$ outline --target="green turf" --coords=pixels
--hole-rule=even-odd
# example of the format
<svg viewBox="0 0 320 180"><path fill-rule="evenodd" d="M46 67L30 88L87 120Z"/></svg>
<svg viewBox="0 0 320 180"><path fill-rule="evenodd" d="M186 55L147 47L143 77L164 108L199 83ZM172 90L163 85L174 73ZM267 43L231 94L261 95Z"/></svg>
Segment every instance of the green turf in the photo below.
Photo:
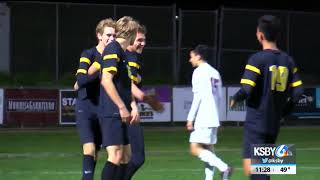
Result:
<svg viewBox="0 0 320 180"><path fill-rule="evenodd" d="M0 180L79 180L81 175L81 148L75 128L60 128L56 130L13 130L0 129ZM134 180L190 180L203 179L203 165L197 158L189 156L188 149L188 133L182 128L150 128L145 128L146 158L146 163L135 176ZM282 128L278 141L280 143L295 144L297 149L297 175L273 175L272 179L278 180L282 179L295 180L318 180L320 172L320 142L318 138L320 135L320 127L292 127L288 128ZM241 163L241 158L242 128L237 128L227 127L219 131L219 138L216 147L217 155L227 162L232 164L237 169L231 179L240 180L249 179L242 174ZM104 152L100 152L100 160L98 163L96 171L96 179L100 179L100 174L103 164L103 162L106 158ZM216 170L215 180L220 178Z"/></svg>

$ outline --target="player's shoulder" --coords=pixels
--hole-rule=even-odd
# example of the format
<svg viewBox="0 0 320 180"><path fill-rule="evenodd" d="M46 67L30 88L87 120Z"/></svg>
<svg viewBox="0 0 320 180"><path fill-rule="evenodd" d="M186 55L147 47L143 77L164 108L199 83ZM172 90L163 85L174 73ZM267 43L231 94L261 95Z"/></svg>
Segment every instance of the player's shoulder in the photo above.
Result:
<svg viewBox="0 0 320 180"><path fill-rule="evenodd" d="M133 62L137 61L137 53L135 52L126 50L125 53L128 60L129 61L135 61Z"/></svg>
<svg viewBox="0 0 320 180"><path fill-rule="evenodd" d="M276 57L275 55L283 53L280 51L276 50L264 49L266 50L261 50L257 52L250 55L249 57L248 64L253 65L257 65L261 64L268 63L269 60L272 59Z"/></svg>
<svg viewBox="0 0 320 180"><path fill-rule="evenodd" d="M86 49L81 52L81 57L91 58L95 53L96 48L95 47L91 47L93 48Z"/></svg>
<svg viewBox="0 0 320 180"><path fill-rule="evenodd" d="M118 49L116 50L120 49L121 49L121 48L120 44L116 41L113 41L109 43L106 48L113 49Z"/></svg>

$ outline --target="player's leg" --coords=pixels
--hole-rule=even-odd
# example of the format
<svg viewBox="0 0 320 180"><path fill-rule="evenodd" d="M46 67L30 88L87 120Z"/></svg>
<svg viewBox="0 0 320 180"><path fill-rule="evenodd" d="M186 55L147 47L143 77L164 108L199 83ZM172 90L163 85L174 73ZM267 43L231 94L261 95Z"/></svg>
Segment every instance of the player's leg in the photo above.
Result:
<svg viewBox="0 0 320 180"><path fill-rule="evenodd" d="M218 157L210 150L206 144L215 144L216 142L216 136L211 135L217 133L211 128L202 128L200 129L196 129L191 133L190 138L190 151L192 155L196 156L202 161L209 164L211 166L218 167L219 171L224 172L228 170L229 166Z"/></svg>
<svg viewBox="0 0 320 180"><path fill-rule="evenodd" d="M85 180L93 180L96 161L95 155L96 153L94 141L94 133L92 129L92 123L90 120L90 118L92 114L89 102L87 101L80 100L78 99L76 106L76 123L81 142L83 146L83 153L82 174L82 179Z"/></svg>
<svg viewBox="0 0 320 180"><path fill-rule="evenodd" d="M214 173L215 167L210 165L207 163L205 163L205 180L213 180Z"/></svg>
<svg viewBox="0 0 320 180"><path fill-rule="evenodd" d="M129 125L128 128L129 141L131 145L131 151L132 153L131 158L127 166L127 167L124 180L130 180L138 169L142 166L145 160L144 140L143 129L140 125Z"/></svg>
<svg viewBox="0 0 320 180"><path fill-rule="evenodd" d="M266 180L270 179L270 176L266 175L252 175L251 172L251 153L252 155L251 149L251 145L256 144L265 144L266 142L266 137L265 135L246 128L244 128L244 146L243 157L244 157L243 161L243 165L244 173L246 176L250 176L250 179L253 180Z"/></svg>
<svg viewBox="0 0 320 180"><path fill-rule="evenodd" d="M126 175L127 167L129 160L130 162L131 155L131 151L132 153L131 147L129 143L128 130L128 124L124 123L122 123L123 133L123 151L122 158L120 163L120 167L118 168L116 173L115 180L123 180Z"/></svg>
<svg viewBox="0 0 320 180"><path fill-rule="evenodd" d="M101 179L104 180L114 180L117 172L117 170L120 166L120 163L122 158L123 150L122 146L123 142L123 131L121 125L121 121L118 117L116 118L111 118L103 117L101 118L100 119L100 126L102 134L102 146L105 147L107 152L108 158L106 162L102 171Z"/></svg>

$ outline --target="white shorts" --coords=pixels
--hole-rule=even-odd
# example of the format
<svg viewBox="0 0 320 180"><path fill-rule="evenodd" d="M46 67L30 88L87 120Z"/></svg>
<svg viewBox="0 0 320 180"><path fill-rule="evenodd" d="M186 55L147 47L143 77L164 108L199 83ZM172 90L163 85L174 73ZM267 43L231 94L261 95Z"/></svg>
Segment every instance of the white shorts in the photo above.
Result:
<svg viewBox="0 0 320 180"><path fill-rule="evenodd" d="M191 132L189 142L192 143L210 144L216 144L217 142L217 133L218 127L200 127L202 128L198 128Z"/></svg>

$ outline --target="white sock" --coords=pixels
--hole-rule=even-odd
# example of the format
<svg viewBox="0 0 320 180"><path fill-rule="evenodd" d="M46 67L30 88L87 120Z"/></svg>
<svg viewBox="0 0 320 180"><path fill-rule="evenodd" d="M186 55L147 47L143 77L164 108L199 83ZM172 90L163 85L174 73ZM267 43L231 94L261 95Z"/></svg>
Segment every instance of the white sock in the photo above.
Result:
<svg viewBox="0 0 320 180"><path fill-rule="evenodd" d="M202 149L198 157L203 161L207 163L211 166L215 166L216 167L222 172L227 170L228 166L226 163L225 163L212 152L208 150L204 149L203 151Z"/></svg>
<svg viewBox="0 0 320 180"><path fill-rule="evenodd" d="M205 163L205 180L213 180L214 172L215 167L213 166L211 166L207 163Z"/></svg>

